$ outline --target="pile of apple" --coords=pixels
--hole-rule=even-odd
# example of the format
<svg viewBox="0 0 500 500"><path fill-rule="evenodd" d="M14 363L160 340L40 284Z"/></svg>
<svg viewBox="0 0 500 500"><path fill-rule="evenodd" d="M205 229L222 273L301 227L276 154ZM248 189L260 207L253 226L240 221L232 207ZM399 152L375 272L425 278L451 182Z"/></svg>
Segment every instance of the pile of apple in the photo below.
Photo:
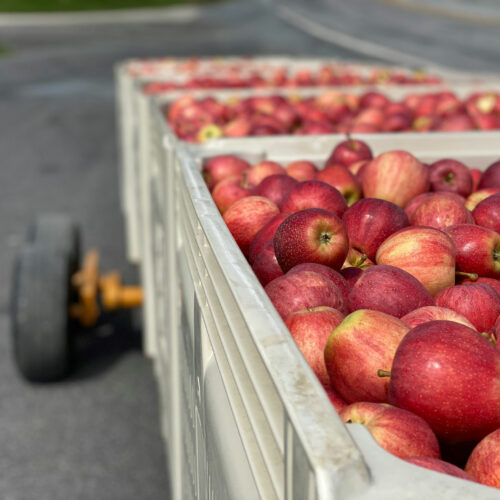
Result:
<svg viewBox="0 0 500 500"><path fill-rule="evenodd" d="M337 145L321 170L310 161L297 161L285 166L266 160L253 165L235 155L221 155L205 160L202 172L213 199L237 243L344 422L364 423L381 446L398 457L422 466L500 488L500 349L496 344L500 327L500 159L483 172L452 159L442 159L428 166L406 151L390 151L373 158L370 148L364 142L350 138Z"/></svg>
<svg viewBox="0 0 500 500"><path fill-rule="evenodd" d="M225 102L212 97L198 98L189 95L183 96L173 102L166 113L167 121L180 139L191 142L204 142L213 138L293 134L300 134L407 132L491 130L500 128L500 94L495 92L474 92L462 100L449 90L435 93L411 93L397 103L380 92L371 91L360 95L331 90L314 97L301 98L297 96L256 96L244 98L233 98Z"/></svg>
<svg viewBox="0 0 500 500"><path fill-rule="evenodd" d="M143 90L146 94L158 94L166 91L199 88L256 88L279 87L287 88L325 86L340 86L382 84L395 84L399 85L412 84L436 84L441 82L438 77L421 72L409 73L387 69L376 69L367 75L363 75L353 70L333 65L324 65L319 70L301 69L294 71L283 67L276 68L271 71L253 70L242 67L229 67L210 72L204 71L201 75L193 76L182 83L171 81L160 81L150 82L144 85Z"/></svg>

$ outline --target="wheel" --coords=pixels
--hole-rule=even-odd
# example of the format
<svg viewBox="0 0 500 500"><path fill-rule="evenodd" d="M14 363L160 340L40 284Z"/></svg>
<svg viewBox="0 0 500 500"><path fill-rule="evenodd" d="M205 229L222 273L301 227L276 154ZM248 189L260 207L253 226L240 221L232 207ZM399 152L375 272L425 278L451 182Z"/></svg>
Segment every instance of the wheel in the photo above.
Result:
<svg viewBox="0 0 500 500"><path fill-rule="evenodd" d="M47 382L61 379L68 373L70 362L69 335L70 331L68 310L70 296L71 260L68 253L39 244L26 244L20 251L14 270L11 303L11 319L15 360L20 372L26 379L36 382Z"/></svg>
<svg viewBox="0 0 500 500"><path fill-rule="evenodd" d="M78 270L80 261L80 233L76 224L67 216L63 214L41 214L35 221L30 228L28 234L28 242L42 245L57 251L61 250L67 255L69 255L71 270L72 274Z"/></svg>

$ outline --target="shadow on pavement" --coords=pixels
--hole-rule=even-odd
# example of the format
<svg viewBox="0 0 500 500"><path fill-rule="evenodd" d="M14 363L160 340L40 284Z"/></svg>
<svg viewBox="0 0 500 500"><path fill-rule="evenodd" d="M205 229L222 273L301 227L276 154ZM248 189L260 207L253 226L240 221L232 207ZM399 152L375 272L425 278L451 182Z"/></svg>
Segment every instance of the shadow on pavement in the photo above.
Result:
<svg viewBox="0 0 500 500"><path fill-rule="evenodd" d="M111 313L103 313L97 326L91 329L82 329L75 332L73 342L73 368L68 378L68 382L92 378L100 375L109 370L129 351L142 351L142 333L138 325L138 311L124 310Z"/></svg>

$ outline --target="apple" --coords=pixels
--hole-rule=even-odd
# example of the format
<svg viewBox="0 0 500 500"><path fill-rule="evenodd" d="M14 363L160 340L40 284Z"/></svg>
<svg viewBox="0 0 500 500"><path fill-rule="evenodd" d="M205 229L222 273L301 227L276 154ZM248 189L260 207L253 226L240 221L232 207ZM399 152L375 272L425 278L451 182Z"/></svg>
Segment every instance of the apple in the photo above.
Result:
<svg viewBox="0 0 500 500"><path fill-rule="evenodd" d="M276 231L273 240L277 260L284 272L290 270L293 266L307 262L313 262L326 265L336 270L340 270L348 252L349 247L346 229L340 218L333 213L322 209L312 208L292 213L282 222Z"/></svg>
<svg viewBox="0 0 500 500"><path fill-rule="evenodd" d="M477 205L482 201L492 195L500 193L500 188L488 188L486 189L481 189L474 192L467 198L465 203L466 207L472 212Z"/></svg>
<svg viewBox="0 0 500 500"><path fill-rule="evenodd" d="M282 212L291 213L310 208L318 208L330 211L341 218L347 208L347 204L341 193L333 187L321 181L315 180L301 182L291 189L288 194L284 199L280 207Z"/></svg>
<svg viewBox="0 0 500 500"><path fill-rule="evenodd" d="M297 180L285 174L273 174L263 179L253 190L253 194L260 196L263 196L269 199L279 206L284 198L293 187L298 184Z"/></svg>
<svg viewBox="0 0 500 500"><path fill-rule="evenodd" d="M402 459L413 464L427 469L446 474L470 481L474 481L474 478L463 470L456 466L450 463L436 458L417 456L413 457L410 457Z"/></svg>
<svg viewBox="0 0 500 500"><path fill-rule="evenodd" d="M395 266L409 273L419 281L432 296L436 295L439 291L455 283L455 257L456 251L452 239L444 232L431 227L411 226L402 229L392 234L379 246L376 256L376 264Z"/></svg>
<svg viewBox="0 0 500 500"><path fill-rule="evenodd" d="M235 202L252 194L252 190L247 187L246 183L241 176L230 176L232 177L225 178L219 181L212 190L212 197L221 214L224 214L227 209Z"/></svg>
<svg viewBox="0 0 500 500"><path fill-rule="evenodd" d="M473 120L468 116L464 114L457 114L451 116L444 119L437 128L437 130L442 131L457 132L473 130L475 128Z"/></svg>
<svg viewBox="0 0 500 500"><path fill-rule="evenodd" d="M297 345L308 363L322 384L328 386L331 382L325 365L324 350L330 335L341 322L345 316L337 310L330 307L321 306L304 310L294 312L287 317L285 323Z"/></svg>
<svg viewBox="0 0 500 500"><path fill-rule="evenodd" d="M496 161L487 168L482 174L481 179L478 186L478 190L489 188L495 188L500 189L500 161Z"/></svg>
<svg viewBox="0 0 500 500"><path fill-rule="evenodd" d="M262 286L264 286L268 283L284 274L276 259L272 240L270 240L258 254L254 260L252 265L252 269L257 277Z"/></svg>
<svg viewBox="0 0 500 500"><path fill-rule="evenodd" d="M324 359L332 387L337 391L346 402L350 403L358 401L387 402L387 396L388 380L377 376L377 370L381 368L390 370L396 349L405 334L409 331L410 327L400 320L392 316L379 311L363 309L350 314L332 331L324 350Z"/></svg>
<svg viewBox="0 0 500 500"><path fill-rule="evenodd" d="M361 198L362 194L360 183L354 174L353 174L345 167L341 165L336 165L332 164L322 170L318 171L315 177L318 180L326 183L337 189L343 196L346 200L348 206L350 206Z"/></svg>
<svg viewBox="0 0 500 500"><path fill-rule="evenodd" d="M474 326L480 332L488 332L493 326L497 318L500 314L500 295L492 288L488 285L480 283L474 283L467 285L458 285L449 287L441 291L436 297L436 305L440 307L446 307L453 310L466 317Z"/></svg>
<svg viewBox="0 0 500 500"><path fill-rule="evenodd" d="M385 117L385 115L382 109L374 107L370 107L362 110L356 115L354 122L354 126L365 125L379 129L381 128Z"/></svg>
<svg viewBox="0 0 500 500"><path fill-rule="evenodd" d="M478 482L485 485L500 489L500 427L483 438L473 450L465 466L465 471L473 477Z"/></svg>
<svg viewBox="0 0 500 500"><path fill-rule="evenodd" d="M472 193L476 192L483 173L483 171L476 168L470 168L469 170L471 174L473 182Z"/></svg>
<svg viewBox="0 0 500 500"><path fill-rule="evenodd" d="M365 197L370 198L379 198L394 203L402 208L413 198L419 194L428 191L430 186L428 168L421 163L413 156L409 153L405 151L391 151L378 156L369 163L364 170L363 174L362 187Z"/></svg>
<svg viewBox="0 0 500 500"><path fill-rule="evenodd" d="M436 129L441 121L439 116L431 113L432 114L419 116L414 119L411 125L412 129L418 132L426 132L431 131Z"/></svg>
<svg viewBox="0 0 500 500"><path fill-rule="evenodd" d="M451 238L456 248L456 262L457 270L468 273L476 273L480 276L495 278L500 278L500 235L494 231L472 224L459 224L446 228L446 232Z"/></svg>
<svg viewBox="0 0 500 500"><path fill-rule="evenodd" d="M474 221L477 225L490 229L498 233L500 232L500 194L493 194L477 204L472 213Z"/></svg>
<svg viewBox="0 0 500 500"><path fill-rule="evenodd" d="M249 196L241 199L232 204L224 213L223 218L230 232L243 253L247 258L251 241L258 231L271 219L280 212L278 207L271 201L266 198L258 196Z"/></svg>
<svg viewBox="0 0 500 500"><path fill-rule="evenodd" d="M202 174L209 189L212 190L219 181L227 177L237 175L237 176L248 170L251 166L248 162L239 157L232 155L219 155L205 160L203 165Z"/></svg>
<svg viewBox="0 0 500 500"><path fill-rule="evenodd" d="M266 292L281 318L284 320L292 313L296 311L322 306L328 306L338 310L345 309L345 305L344 300L340 291L329 279L317 273L310 271L302 271L281 276L268 283L264 288Z"/></svg>
<svg viewBox="0 0 500 500"><path fill-rule="evenodd" d="M378 92L372 91L364 93L361 97L360 102L360 106L362 109L371 108L385 108L390 102L388 97Z"/></svg>
<svg viewBox="0 0 500 500"><path fill-rule="evenodd" d="M462 163L452 159L443 159L433 163L429 166L430 180L432 190L437 192L441 191L452 192L456 193L466 198L472 192L473 182L472 175L468 167Z"/></svg>
<svg viewBox="0 0 500 500"><path fill-rule="evenodd" d="M314 178L318 170L314 163L309 161L301 160L300 161L296 161L289 164L284 168L287 174L295 179L300 182L303 181L310 180Z"/></svg>
<svg viewBox="0 0 500 500"><path fill-rule="evenodd" d="M484 284L488 285L496 291L499 295L500 297L500 281L497 279L485 277L478 277L477 279L473 279L467 278L463 279L459 284L465 285L476 284Z"/></svg>
<svg viewBox="0 0 500 500"><path fill-rule="evenodd" d="M389 403L412 412L425 419L439 438L445 442L455 443L479 440L500 426L500 351L477 332L461 324L450 321L431 321L417 326L406 334L396 351L391 371L388 396ZM381 371L379 375L387 375Z"/></svg>
<svg viewBox="0 0 500 500"><path fill-rule="evenodd" d="M328 278L338 287L341 292L346 304L348 300L348 296L350 292L350 287L345 278L337 271L328 266L322 264L307 262L308 263L299 264L291 268L287 273L288 274L305 270L310 271L316 272ZM347 307L342 312L348 313Z"/></svg>
<svg viewBox="0 0 500 500"><path fill-rule="evenodd" d="M430 427L424 419L408 411L386 404L367 402L357 402L343 408L339 415L345 423L357 423L365 425L378 444L388 452L400 458L404 458L416 456L425 456L433 458L441 458L438 440Z"/></svg>
<svg viewBox="0 0 500 500"><path fill-rule="evenodd" d="M248 256L248 260L251 265L259 253L274 236L275 233L280 224L286 219L289 214L283 213L279 213L272 218L256 233L251 242L249 247Z"/></svg>
<svg viewBox="0 0 500 500"><path fill-rule="evenodd" d="M402 208L391 202L379 199L371 198L365 198L360 200L346 210L342 218L347 230L350 245L361 252L367 255L368 258L374 260L379 246L386 238L395 232L409 225L408 218Z"/></svg>
<svg viewBox="0 0 500 500"><path fill-rule="evenodd" d="M387 115L382 126L382 131L387 132L392 132L407 131L411 129L413 124L413 118L403 113L395 113L393 114Z"/></svg>
<svg viewBox="0 0 500 500"><path fill-rule="evenodd" d="M470 211L465 206L464 201L450 196L446 193L434 193L426 199L423 200L413 213L410 219L410 223L415 226L429 226L441 230L453 225L460 224L475 223Z"/></svg>
<svg viewBox="0 0 500 500"><path fill-rule="evenodd" d="M312 135L327 134L331 134L335 132L335 127L326 121L314 120L308 120L303 123L300 127L296 129L295 134L300 135Z"/></svg>
<svg viewBox="0 0 500 500"><path fill-rule="evenodd" d="M363 160L371 160L373 157L371 149L365 142L356 139L348 138L348 139L339 143L334 149L325 163L325 168L331 165L338 164L347 167L353 163Z"/></svg>
<svg viewBox="0 0 500 500"><path fill-rule="evenodd" d="M366 269L353 286L349 296L349 306L351 311L362 309L371 309L384 312L393 316L400 318L417 308L434 304L433 298L420 282L410 274L403 270L390 265L377 265Z"/></svg>
<svg viewBox="0 0 500 500"><path fill-rule="evenodd" d="M273 161L266 160L258 163L252 166L248 171L246 175L246 179L249 185L257 186L267 177L274 174L285 174L284 168L279 164Z"/></svg>
<svg viewBox="0 0 500 500"><path fill-rule="evenodd" d="M475 329L474 325L464 316L451 309L445 307L431 306L426 306L414 310L400 319L412 328L426 322L438 320L454 321L469 327L470 328Z"/></svg>
<svg viewBox="0 0 500 500"><path fill-rule="evenodd" d="M240 116L230 121L222 128L224 137L232 137L230 138L245 137L250 135L252 124L249 118L244 116Z"/></svg>

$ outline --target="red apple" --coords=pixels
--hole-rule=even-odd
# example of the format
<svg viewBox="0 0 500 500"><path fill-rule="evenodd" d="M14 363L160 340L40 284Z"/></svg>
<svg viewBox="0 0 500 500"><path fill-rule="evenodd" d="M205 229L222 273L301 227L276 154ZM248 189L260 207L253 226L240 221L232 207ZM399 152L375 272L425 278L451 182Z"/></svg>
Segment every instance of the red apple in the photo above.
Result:
<svg viewBox="0 0 500 500"><path fill-rule="evenodd" d="M431 186L432 190L438 192L440 191L453 192L466 197L472 192L473 181L471 173L467 166L453 159L442 159L430 165L429 169Z"/></svg>
<svg viewBox="0 0 500 500"><path fill-rule="evenodd" d="M473 450L465 466L465 471L473 477L477 482L496 488L500 488L500 427L483 438Z"/></svg>
<svg viewBox="0 0 500 500"><path fill-rule="evenodd" d="M437 130L442 131L457 132L473 130L475 128L473 120L468 116L464 114L457 114L451 116L444 119L437 128Z"/></svg>
<svg viewBox="0 0 500 500"><path fill-rule="evenodd" d="M308 263L299 264L291 268L287 273L288 274L301 271L312 271L322 275L329 279L338 287L341 292L346 304L348 300L348 296L350 292L350 287L347 282L345 278L337 271L328 266L321 264L308 262ZM347 313L348 311L347 309L341 311Z"/></svg>
<svg viewBox="0 0 500 500"><path fill-rule="evenodd" d="M340 218L327 210L313 208L301 210L290 215L280 224L273 238L276 257L282 269L286 272L296 265L307 262L313 262L326 265L337 270L341 269L349 248L346 230Z"/></svg>
<svg viewBox="0 0 500 500"><path fill-rule="evenodd" d="M420 194L429 190L429 175L428 168L421 163L413 156L409 153L404 151L394 151L380 154L365 167L363 174L362 186L365 197L370 198L379 198L392 202L403 208L411 199Z"/></svg>
<svg viewBox="0 0 500 500"><path fill-rule="evenodd" d="M322 306L294 312L287 317L285 323L306 360L322 384L326 385L330 384L330 379L325 365L324 350L330 335L343 320L344 315L337 310L330 307Z"/></svg>
<svg viewBox="0 0 500 500"><path fill-rule="evenodd" d="M484 171L478 186L478 189L481 190L487 188L495 188L500 189L500 161L496 161L496 162L492 164Z"/></svg>
<svg viewBox="0 0 500 500"><path fill-rule="evenodd" d="M477 284L484 284L488 285L496 291L499 295L500 297L500 281L497 279L485 277L479 277L476 279L465 278L459 283L464 285Z"/></svg>
<svg viewBox="0 0 500 500"><path fill-rule="evenodd" d="M374 260L378 248L383 241L389 236L395 232L409 225L408 219L402 208L388 201L372 198L363 198L347 209L342 218L347 230L350 245L361 252L367 255L368 258Z"/></svg>
<svg viewBox="0 0 500 500"><path fill-rule="evenodd" d="M469 170L471 174L473 182L472 193L476 192L483 173L483 171L476 168L470 168Z"/></svg>
<svg viewBox="0 0 500 500"><path fill-rule="evenodd" d="M390 102L389 98L382 94L378 92L372 91L364 93L361 97L360 102L360 107L364 109L367 108L385 108Z"/></svg>
<svg viewBox="0 0 500 500"><path fill-rule="evenodd" d="M466 472L455 465L436 458L417 456L419 457L412 457L404 458L404 460L415 465L431 470L439 472L453 476L470 481L474 481L473 477L466 473Z"/></svg>
<svg viewBox="0 0 500 500"><path fill-rule="evenodd" d="M390 453L400 458L404 458L416 456L425 456L435 458L440 458L440 452L438 440L430 427L424 419L408 411L385 404L366 402L357 402L343 408L340 413L342 420L347 423L358 423L366 426L378 444Z"/></svg>
<svg viewBox="0 0 500 500"><path fill-rule="evenodd" d="M292 313L296 311L322 306L327 306L340 311L345 308L344 300L340 291L329 279L317 273L309 271L303 271L295 273L286 274L277 278L270 282L265 286L265 290L271 301L284 321Z"/></svg>
<svg viewBox="0 0 500 500"><path fill-rule="evenodd" d="M371 150L365 142L356 139L348 138L348 139L339 143L334 149L325 163L325 168L331 165L339 164L347 167L353 163L363 160L369 160L373 158Z"/></svg>
<svg viewBox="0 0 500 500"><path fill-rule="evenodd" d="M500 193L500 188L488 188L484 189L478 190L474 192L466 199L465 206L472 212L476 206L482 201L492 195Z"/></svg>
<svg viewBox="0 0 500 500"><path fill-rule="evenodd" d="M284 198L293 187L298 184L298 181L285 174L273 174L263 179L254 189L253 195L263 196L269 199L279 206Z"/></svg>
<svg viewBox="0 0 500 500"><path fill-rule="evenodd" d="M343 196L346 200L348 206L352 205L362 197L361 186L355 175L350 172L347 168L341 165L336 165L332 164L322 170L318 171L315 177L318 180L326 183L337 189Z"/></svg>
<svg viewBox="0 0 500 500"><path fill-rule="evenodd" d="M433 193L418 206L410 218L410 223L415 226L428 226L443 230L448 227L457 224L462 224L473 223L474 220L470 212L465 206L464 201L450 196L446 193Z"/></svg>
<svg viewBox="0 0 500 500"><path fill-rule="evenodd" d="M332 331L324 350L324 359L332 386L341 396L348 403L359 401L386 402L387 396L388 380L377 376L377 370L381 368L390 370L396 349L405 334L409 331L410 327L397 318L379 311L365 309L356 311L350 314Z"/></svg>
<svg viewBox="0 0 500 500"><path fill-rule="evenodd" d="M249 185L257 186L267 177L274 174L285 174L284 168L279 164L275 162L271 161L263 161L251 167L248 171L246 175L246 179Z"/></svg>
<svg viewBox="0 0 500 500"><path fill-rule="evenodd" d="M433 298L420 282L410 274L403 270L389 265L376 265L365 270L353 287L349 296L349 306L351 311L362 309L371 309L384 312L393 316L400 318L417 308L434 304Z"/></svg>
<svg viewBox="0 0 500 500"><path fill-rule="evenodd" d="M469 327L470 328L475 329L474 325L464 316L451 309L445 307L431 306L426 306L414 310L400 319L412 328L426 322L438 320L454 321Z"/></svg>
<svg viewBox="0 0 500 500"><path fill-rule="evenodd" d="M237 201L230 206L222 216L228 228L244 255L248 257L249 248L251 241L258 231L271 219L280 212L278 207L272 202L266 198L257 196L248 196Z"/></svg>
<svg viewBox="0 0 500 500"><path fill-rule="evenodd" d="M313 163L308 161L303 160L301 161L296 161L289 164L284 168L287 174L300 182L313 179L317 171L317 167Z"/></svg>
<svg viewBox="0 0 500 500"><path fill-rule="evenodd" d="M221 214L224 214L227 209L235 202L243 198L251 195L252 191L247 187L246 183L242 178L242 176L230 176L232 177L225 178L219 181L212 190L212 197Z"/></svg>
<svg viewBox="0 0 500 500"><path fill-rule="evenodd" d="M252 269L257 277L262 286L264 286L268 283L284 274L276 259L272 240L270 240L264 248L258 254L252 264Z"/></svg>
<svg viewBox="0 0 500 500"><path fill-rule="evenodd" d="M426 289L433 296L443 289L455 283L455 248L451 238L445 233L432 227L412 226L400 230L388 237L377 250L376 259L377 264L394 266L404 270L416 278Z"/></svg>
<svg viewBox="0 0 500 500"><path fill-rule="evenodd" d="M490 229L498 233L500 232L500 194L495 194L488 197L476 205L472 213L474 221L477 225Z"/></svg>
<svg viewBox="0 0 500 500"><path fill-rule="evenodd" d="M222 179L230 176L239 175L246 171L250 168L250 164L241 158L233 155L219 155L208 159L204 161L202 173L209 189L212 190L215 185Z"/></svg>
<svg viewBox="0 0 500 500"><path fill-rule="evenodd" d="M283 220L285 220L289 214L279 213L269 220L255 235L250 244L248 255L248 260L251 265L257 256L260 252L273 237L277 229Z"/></svg>
<svg viewBox="0 0 500 500"><path fill-rule="evenodd" d="M442 307L446 307L451 309L466 317L474 326L480 332L488 332L493 326L497 318L500 314L500 296L489 285L472 283L468 285L460 285L452 286L441 291L436 297L436 305Z"/></svg>
<svg viewBox="0 0 500 500"><path fill-rule="evenodd" d="M481 439L500 426L500 351L477 332L463 325L449 321L433 321L414 327L402 340L396 352L390 374L389 393L389 402L398 407L411 411L426 420L439 438L446 442L456 443Z"/></svg>
<svg viewBox="0 0 500 500"><path fill-rule="evenodd" d="M456 248L456 260L457 270L469 273L476 273L480 276L491 277L496 279L500 278L500 235L494 231L472 224L459 224L446 228L446 232L451 238Z"/></svg>
<svg viewBox="0 0 500 500"><path fill-rule="evenodd" d="M347 208L347 204L344 198L338 190L331 186L323 182L315 180L301 182L290 190L288 194L283 201L280 207L282 212L291 213L310 208L318 208L330 211L341 218Z"/></svg>

